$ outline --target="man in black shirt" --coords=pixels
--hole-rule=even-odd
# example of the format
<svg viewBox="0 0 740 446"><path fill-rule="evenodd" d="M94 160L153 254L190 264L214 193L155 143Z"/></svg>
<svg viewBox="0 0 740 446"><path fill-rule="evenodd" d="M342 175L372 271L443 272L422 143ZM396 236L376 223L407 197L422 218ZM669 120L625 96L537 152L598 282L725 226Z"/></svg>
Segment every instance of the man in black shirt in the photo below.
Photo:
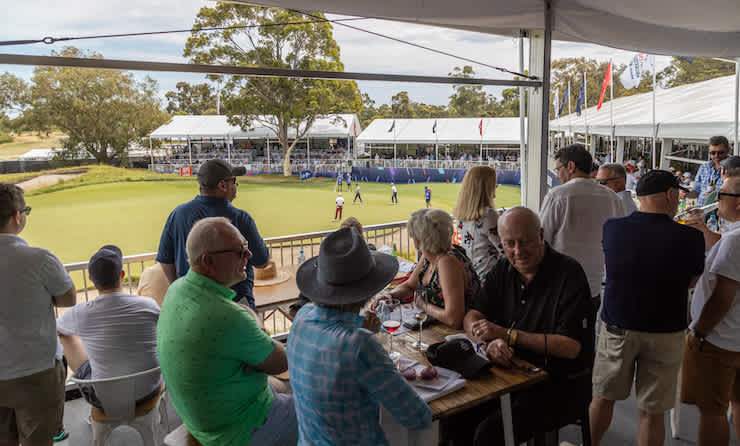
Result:
<svg viewBox="0 0 740 446"><path fill-rule="evenodd" d="M516 207L505 212L499 220L498 227L505 254L495 265L486 277L485 286L475 300L464 320L465 331L474 341L487 343L486 352L491 361L508 368L519 357L548 371L549 379L536 387L512 394L514 434L517 444L528 439L536 432L545 432L558 428L576 410L586 407L590 399L589 370L593 356L593 327L588 326L591 296L586 275L577 261L552 249L545 243L540 220L534 212L524 207ZM500 417L495 414L487 417L478 427L475 433L475 444L493 444L502 438ZM584 375L582 379L574 379L579 375Z"/></svg>

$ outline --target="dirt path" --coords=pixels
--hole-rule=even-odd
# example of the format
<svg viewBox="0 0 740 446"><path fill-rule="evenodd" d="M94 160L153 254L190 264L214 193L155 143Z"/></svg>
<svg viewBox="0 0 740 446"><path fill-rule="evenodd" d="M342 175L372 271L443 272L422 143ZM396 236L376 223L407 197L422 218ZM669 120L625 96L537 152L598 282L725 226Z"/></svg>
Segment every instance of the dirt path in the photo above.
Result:
<svg viewBox="0 0 740 446"><path fill-rule="evenodd" d="M76 178L82 175L84 173L72 173L68 174L44 174L16 184L26 192L48 186L54 185L62 181Z"/></svg>

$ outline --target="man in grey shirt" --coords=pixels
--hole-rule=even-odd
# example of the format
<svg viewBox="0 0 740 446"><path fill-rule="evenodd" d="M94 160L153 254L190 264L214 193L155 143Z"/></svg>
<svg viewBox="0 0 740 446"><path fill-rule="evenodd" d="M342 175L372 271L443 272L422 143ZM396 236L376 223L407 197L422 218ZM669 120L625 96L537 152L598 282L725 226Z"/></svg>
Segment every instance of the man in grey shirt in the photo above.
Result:
<svg viewBox="0 0 740 446"><path fill-rule="evenodd" d="M626 216L637 210L637 207L630 191L626 189L627 174L625 169L621 164L615 163L601 165L596 176L596 181L600 184L614 191L619 196L622 201L623 209Z"/></svg>
<svg viewBox="0 0 740 446"><path fill-rule="evenodd" d="M156 329L160 310L156 302L150 298L122 293L121 282L125 275L122 266L122 253L116 246L106 245L93 255L88 266L89 275L99 293L98 297L88 302L78 304L68 310L57 319L57 331L70 367L79 379L100 379L122 376L151 369L159 366L156 351ZM161 385L161 378L159 374L138 377L136 401L146 400L157 394ZM90 404L101 409L102 405L97 397L93 388L82 388L83 395Z"/></svg>

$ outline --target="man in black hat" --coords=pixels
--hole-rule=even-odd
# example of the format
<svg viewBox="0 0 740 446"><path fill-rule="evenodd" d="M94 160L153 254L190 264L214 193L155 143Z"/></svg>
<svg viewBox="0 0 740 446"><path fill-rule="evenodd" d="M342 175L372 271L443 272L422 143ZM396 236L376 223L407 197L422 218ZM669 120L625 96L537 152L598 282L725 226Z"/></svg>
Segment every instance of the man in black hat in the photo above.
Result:
<svg viewBox="0 0 740 446"><path fill-rule="evenodd" d="M687 322L688 289L696 282L704 267L704 242L701 232L673 221L678 206L680 185L677 178L667 170L652 170L639 180L636 191L640 204L639 210L626 217L608 220L603 226L603 246L606 262L606 283L601 325L593 375L593 398L590 410L592 444L598 446L609 426L615 401L628 398L634 382L640 419L637 444L643 446L664 444L664 413L674 407L678 373L684 351L684 339Z"/></svg>
<svg viewBox="0 0 740 446"><path fill-rule="evenodd" d="M252 255L246 267L247 273L246 279L231 287L236 291L235 301L249 305L252 309L256 309L252 291L254 280L253 267L264 267L269 259L269 252L251 216L246 212L235 207L231 203L236 197L238 184L237 177L244 175L247 170L243 167L234 167L222 160L212 159L202 164L197 175L201 193L191 201L183 204L174 209L168 218L162 233L156 260L160 263L170 283L186 274L189 268L185 245L188 234L196 221L208 217L226 217L238 229L248 242Z"/></svg>
<svg viewBox="0 0 740 446"><path fill-rule="evenodd" d="M534 212L524 207L515 207L505 212L499 219L498 227L505 254L486 276L485 284L464 319L465 332L477 343L484 343L488 359L503 367L521 367L518 357L546 370L549 375L548 381L531 389L515 393L512 398L514 436L517 444L531 438L535 432L546 432L560 427L568 416L572 416L571 406L576 410L586 406L590 398L589 382L570 378L589 368L593 353L593 328L588 326L591 304L588 281L583 269L576 260L552 249L545 241L540 220ZM503 428L499 412L486 407L488 413L462 414L467 423L486 417L477 427L471 426L468 433L475 432L474 445L503 443ZM470 444L470 440L460 438L459 444Z"/></svg>
<svg viewBox="0 0 740 446"><path fill-rule="evenodd" d="M325 444L355 446L371 446L388 444L378 418L380 404L384 407L406 428L414 430L424 429L431 424L431 410L402 376L372 332L364 328L367 319L358 314L365 304L392 280L398 269L397 260L389 255L370 250L360 234L355 228L342 228L329 235L321 244L319 255L303 263L297 272L296 279L300 292L312 301L301 308L293 321L287 347L287 352L299 431L299 444Z"/></svg>

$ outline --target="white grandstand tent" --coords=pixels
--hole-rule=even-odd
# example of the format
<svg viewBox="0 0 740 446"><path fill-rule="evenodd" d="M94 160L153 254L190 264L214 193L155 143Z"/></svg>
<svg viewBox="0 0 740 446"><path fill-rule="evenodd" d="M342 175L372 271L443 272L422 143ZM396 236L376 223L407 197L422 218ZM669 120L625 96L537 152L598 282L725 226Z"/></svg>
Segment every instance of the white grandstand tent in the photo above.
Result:
<svg viewBox="0 0 740 446"><path fill-rule="evenodd" d="M518 147L520 139L519 117L512 118L451 118L427 119L375 119L357 138L358 144L425 144L429 145L440 144L477 144L512 146ZM481 137L479 126L481 119L484 123ZM393 132L389 130L395 120L395 125ZM436 121L436 132L432 132Z"/></svg>

